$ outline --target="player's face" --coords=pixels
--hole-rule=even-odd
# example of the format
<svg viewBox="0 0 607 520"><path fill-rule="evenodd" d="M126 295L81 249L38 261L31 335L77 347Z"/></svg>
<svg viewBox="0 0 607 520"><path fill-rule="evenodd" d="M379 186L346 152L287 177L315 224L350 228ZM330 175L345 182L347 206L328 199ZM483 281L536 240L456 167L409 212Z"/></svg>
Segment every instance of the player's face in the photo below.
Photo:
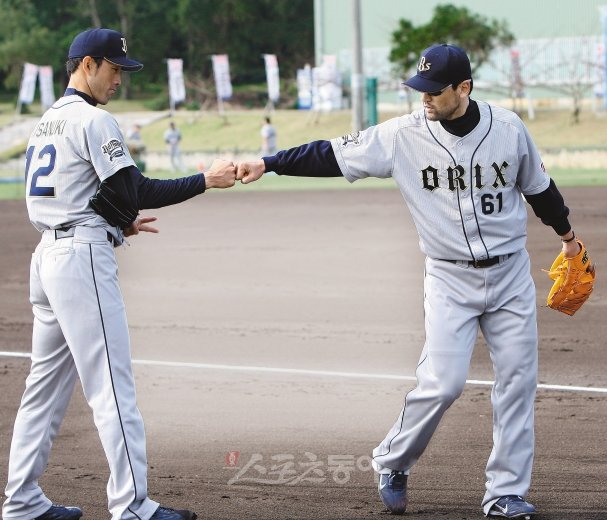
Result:
<svg viewBox="0 0 607 520"><path fill-rule="evenodd" d="M466 81L455 87L449 86L438 93L422 93L422 100L427 119L433 121L451 120L461 116L465 113L468 105L469 81Z"/></svg>
<svg viewBox="0 0 607 520"><path fill-rule="evenodd" d="M88 76L88 83L92 96L99 104L103 105L107 104L110 99L116 92L121 83L121 67L113 64L104 59L99 66Z"/></svg>

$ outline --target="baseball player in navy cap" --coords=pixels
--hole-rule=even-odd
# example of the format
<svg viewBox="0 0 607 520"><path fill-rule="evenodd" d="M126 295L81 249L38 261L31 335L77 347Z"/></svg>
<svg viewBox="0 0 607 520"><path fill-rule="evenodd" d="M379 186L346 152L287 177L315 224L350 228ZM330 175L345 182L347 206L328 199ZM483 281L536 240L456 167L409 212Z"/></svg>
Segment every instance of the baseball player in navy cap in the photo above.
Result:
<svg viewBox="0 0 607 520"><path fill-rule="evenodd" d="M69 59L83 58L87 56L103 58L112 64L120 66L123 71L130 72L134 72L139 71L143 68L143 64L127 57L127 47L126 38L120 33L114 30L102 28L93 28L76 35L69 49L68 54Z"/></svg>
<svg viewBox="0 0 607 520"><path fill-rule="evenodd" d="M534 446L534 401L537 379L536 295L526 246L527 210L523 194L537 216L560 236L565 257L575 256L580 249L568 220L569 211L553 181L546 172L538 152L523 122L511 111L469 98L473 87L470 62L464 49L441 43L425 49L419 59L416 74L405 83L420 92L424 108L355 133L327 141L317 141L237 166L243 183L255 181L267 171L296 176L344 176L350 183L367 177L394 178L411 213L419 235L419 244L426 257L424 280L425 340L416 372L418 385L406 395L401 413L383 441L373 451L373 467L379 475L379 494L385 506L394 514L404 514L407 504L407 481L409 472L423 453L443 415L463 390L479 327L487 342L496 375L491 398L494 412L493 447L486 469L486 491L481 505L486 516L513 518L533 516L536 508L525 500L530 485Z"/></svg>
<svg viewBox="0 0 607 520"><path fill-rule="evenodd" d="M99 27L77 34L69 50L66 67L70 80L65 94L45 113L31 135L26 152L26 200L29 218L42 237L31 259L30 294L34 317L31 368L14 426L2 519L7 520L75 520L82 516L81 509L53 504L38 484L47 464L50 450L68 406L76 380L80 379L84 395L91 408L111 474L107 485L108 505L113 520L195 520L193 512L162 507L148 496L145 433L142 417L137 407L126 312L119 285L114 247L122 243L125 236L158 231L149 225L156 218L139 216L139 210L179 203L212 188L225 188L235 185L235 166L229 161L216 160L207 171L179 179L157 180L144 177L135 165L115 118L96 105L106 105L120 86L122 71L139 71L143 64L127 56L127 39L119 32Z"/></svg>
<svg viewBox="0 0 607 520"><path fill-rule="evenodd" d="M456 46L443 44L432 46L425 50L422 54L417 67L417 73L404 83L408 86L420 92L431 93L441 92L449 86L458 85L464 81L468 80L472 82L471 66L467 55L464 50Z"/></svg>

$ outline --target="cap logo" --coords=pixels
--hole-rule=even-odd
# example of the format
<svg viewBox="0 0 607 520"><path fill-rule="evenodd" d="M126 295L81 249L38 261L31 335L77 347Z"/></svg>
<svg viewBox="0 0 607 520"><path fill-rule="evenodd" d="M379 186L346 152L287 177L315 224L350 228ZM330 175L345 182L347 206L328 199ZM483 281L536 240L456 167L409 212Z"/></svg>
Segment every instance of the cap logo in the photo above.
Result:
<svg viewBox="0 0 607 520"><path fill-rule="evenodd" d="M122 49L125 54L127 53L127 47L126 38L122 37L121 39L122 41Z"/></svg>
<svg viewBox="0 0 607 520"><path fill-rule="evenodd" d="M418 71L422 72L430 70L431 64L432 63L426 63L426 58L422 56L417 67Z"/></svg>

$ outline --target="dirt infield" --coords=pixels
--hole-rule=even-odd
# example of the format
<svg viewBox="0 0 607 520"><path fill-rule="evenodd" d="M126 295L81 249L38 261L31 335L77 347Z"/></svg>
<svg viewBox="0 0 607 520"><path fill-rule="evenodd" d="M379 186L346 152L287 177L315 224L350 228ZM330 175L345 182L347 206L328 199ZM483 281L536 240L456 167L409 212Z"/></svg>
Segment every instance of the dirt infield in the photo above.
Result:
<svg viewBox="0 0 607 520"><path fill-rule="evenodd" d="M423 342L422 301L423 260L409 216L397 190L350 190L307 192L248 192L241 186L229 193L210 193L176 207L147 213L159 216L160 235L133 237L130 247L118 249L121 281L129 317L139 401L147 432L150 496L168 506L190 506L203 519L352 519L389 517L379 501L368 457L398 414ZM540 339L540 383L606 389L607 288L602 259L606 258L607 188L563 188L576 233L586 242L598 272L595 294L577 316L571 318L542 307L550 281L540 268L549 267L560 246L557 236L530 213L529 248L538 292ZM606 394L592 391L539 389L537 403L537 450L530 500L539 508L538 520L607 519ZM448 412L410 478L410 507L406 519L482 519L480 503L484 490L484 467L491 448L490 386L472 383ZM107 519L105 489L108 471L87 404L77 389L41 485L54 501L82 506L86 519ZM0 202L3 224L0 230L0 351L28 352L31 335L31 311L28 301L28 263L38 237L28 221L23 202ZM0 481L5 482L12 424L28 369L28 359L0 356ZM492 380L491 364L480 339L468 378L481 381Z"/></svg>

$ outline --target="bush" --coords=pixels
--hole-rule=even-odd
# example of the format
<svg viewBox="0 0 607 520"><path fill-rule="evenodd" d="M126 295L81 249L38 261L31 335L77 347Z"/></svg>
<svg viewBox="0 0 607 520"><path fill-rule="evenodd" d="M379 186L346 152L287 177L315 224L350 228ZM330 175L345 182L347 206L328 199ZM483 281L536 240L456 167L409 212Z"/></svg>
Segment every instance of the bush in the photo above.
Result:
<svg viewBox="0 0 607 520"><path fill-rule="evenodd" d="M154 111L161 111L165 110L169 108L169 100L167 95L163 95L152 98L142 102L146 109Z"/></svg>

